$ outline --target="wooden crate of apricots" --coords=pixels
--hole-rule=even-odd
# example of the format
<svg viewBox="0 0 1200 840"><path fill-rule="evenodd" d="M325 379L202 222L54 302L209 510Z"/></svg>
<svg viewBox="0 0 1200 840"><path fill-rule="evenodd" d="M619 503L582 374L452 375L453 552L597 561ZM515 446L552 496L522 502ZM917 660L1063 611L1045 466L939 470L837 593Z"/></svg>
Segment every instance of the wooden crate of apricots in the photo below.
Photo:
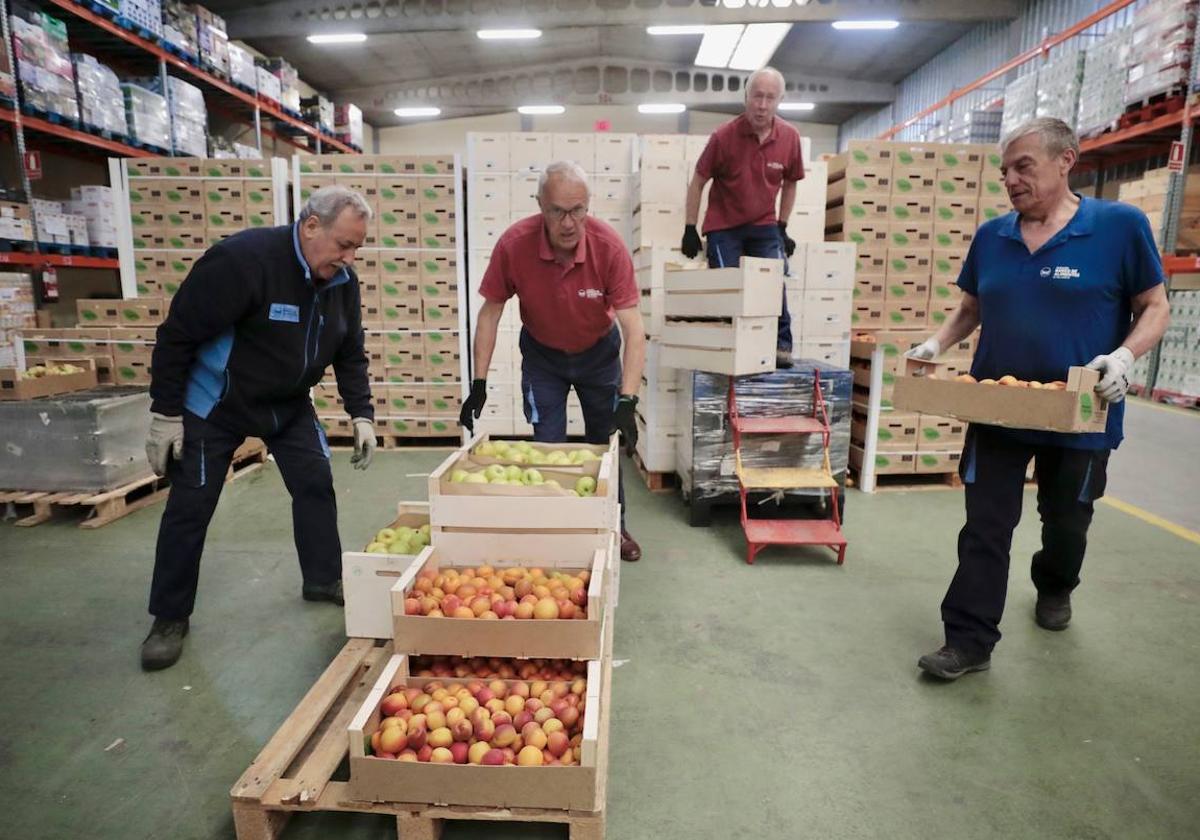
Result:
<svg viewBox="0 0 1200 840"><path fill-rule="evenodd" d="M519 546L536 544L541 535L473 534L474 543L459 543L455 549L441 544L424 549L392 587L392 635L397 650L434 654L536 658L594 659L600 657L615 554L615 536L610 533L602 548L597 548L590 534L578 534L574 546L556 539L557 554L534 550L540 561L514 560L522 555Z"/></svg>
<svg viewBox="0 0 1200 840"><path fill-rule="evenodd" d="M970 374L947 375L944 364L908 359L906 374L897 378L894 395L896 409L953 417L962 420L1006 427L1071 433L1104 432L1107 421L1107 403L1093 392L1099 377L1099 372L1082 367L1069 367L1067 380L1047 383L1021 381L1012 376L1004 376L997 380L976 381Z"/></svg>
<svg viewBox="0 0 1200 840"><path fill-rule="evenodd" d="M554 674L562 679L544 679L541 673L521 667L528 680L514 673L508 678L412 676L408 656L393 655L348 727L350 766L349 795L359 801L428 803L433 805L552 809L598 813L603 810L607 755L608 703L611 659L587 661L585 675Z"/></svg>

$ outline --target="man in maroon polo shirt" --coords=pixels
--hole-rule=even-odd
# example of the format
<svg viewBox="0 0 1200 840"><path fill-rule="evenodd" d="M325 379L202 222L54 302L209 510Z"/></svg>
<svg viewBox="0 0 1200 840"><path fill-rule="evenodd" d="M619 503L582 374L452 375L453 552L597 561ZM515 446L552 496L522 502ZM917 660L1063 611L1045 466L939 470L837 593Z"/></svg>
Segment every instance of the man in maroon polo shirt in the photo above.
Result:
<svg viewBox="0 0 1200 840"><path fill-rule="evenodd" d="M495 346L498 325L508 298L518 296L521 316L522 388L525 416L534 428L534 439L545 443L566 440L566 399L572 387L577 393L585 420L585 436L589 443L605 443L618 430L631 454L638 438L635 413L645 357L645 333L639 309L639 293L628 248L618 233L604 221L588 216L589 190L584 170L574 163L560 162L549 165L539 178L538 201L541 213L514 223L498 240L479 290L485 301L478 315L474 345L476 375L487 373ZM461 424L471 430L486 401L486 379L475 378L460 416ZM621 560L640 560L641 549L625 528L623 485L620 489L622 543Z"/></svg>
<svg viewBox="0 0 1200 840"><path fill-rule="evenodd" d="M698 162L686 196L686 222L681 251L690 259L697 257L704 245L696 228L704 185L713 180L704 222L709 266L715 268L738 265L742 256L781 258L792 255L796 244L785 232L794 205L797 181L804 177L800 135L795 128L775 116L786 86L782 74L769 66L753 73L746 86L744 114L720 126L712 135ZM792 333L785 293L778 325L777 366L791 368ZM779 212L776 216L776 199L779 198Z"/></svg>

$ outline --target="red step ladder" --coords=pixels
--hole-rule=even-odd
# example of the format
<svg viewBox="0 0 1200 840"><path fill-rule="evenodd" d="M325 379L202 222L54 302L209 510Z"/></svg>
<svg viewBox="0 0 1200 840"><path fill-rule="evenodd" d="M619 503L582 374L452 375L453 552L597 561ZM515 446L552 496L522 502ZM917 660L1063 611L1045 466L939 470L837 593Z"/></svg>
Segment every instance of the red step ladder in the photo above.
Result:
<svg viewBox="0 0 1200 840"><path fill-rule="evenodd" d="M728 405L735 455L735 472L739 482L740 518L747 542L747 563L752 565L758 552L769 545L826 545L837 552L837 564L843 564L847 542L841 528L838 501L839 484L832 473L830 462L830 430L827 406L823 397L819 370L814 370L812 414L781 417L742 417L738 411L735 376L729 378ZM742 462L741 447L742 436L758 434L822 435L823 465L818 468L783 467L765 468L746 467ZM823 504L828 491L831 518L786 520L748 518L747 492L761 490L784 491L793 489L818 489Z"/></svg>

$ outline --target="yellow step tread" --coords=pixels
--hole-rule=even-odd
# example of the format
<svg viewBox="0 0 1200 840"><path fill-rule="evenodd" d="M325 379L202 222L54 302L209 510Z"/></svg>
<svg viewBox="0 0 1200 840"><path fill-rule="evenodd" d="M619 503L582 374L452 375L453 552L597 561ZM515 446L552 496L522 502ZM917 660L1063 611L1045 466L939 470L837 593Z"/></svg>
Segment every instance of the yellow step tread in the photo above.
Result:
<svg viewBox="0 0 1200 840"><path fill-rule="evenodd" d="M838 483L834 477L823 469L801 468L756 468L740 466L735 470L743 486L749 489L817 489L838 487Z"/></svg>

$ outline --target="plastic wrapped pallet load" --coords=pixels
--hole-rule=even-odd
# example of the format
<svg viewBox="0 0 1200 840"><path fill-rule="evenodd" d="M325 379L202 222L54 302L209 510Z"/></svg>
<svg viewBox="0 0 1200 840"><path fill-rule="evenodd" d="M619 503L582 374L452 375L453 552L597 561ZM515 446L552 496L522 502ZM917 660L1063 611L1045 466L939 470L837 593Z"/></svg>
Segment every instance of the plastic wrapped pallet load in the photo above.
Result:
<svg viewBox="0 0 1200 840"><path fill-rule="evenodd" d="M1079 136L1091 136L1115 127L1124 110L1125 83L1132 33L1128 26L1109 33L1086 50L1080 93L1076 128Z"/></svg>
<svg viewBox="0 0 1200 840"><path fill-rule="evenodd" d="M51 491L76 490L104 491L149 474L144 445L149 423L149 396L144 388L120 387L29 401L0 402L0 427L6 430L6 446L0 449L0 487Z"/></svg>

